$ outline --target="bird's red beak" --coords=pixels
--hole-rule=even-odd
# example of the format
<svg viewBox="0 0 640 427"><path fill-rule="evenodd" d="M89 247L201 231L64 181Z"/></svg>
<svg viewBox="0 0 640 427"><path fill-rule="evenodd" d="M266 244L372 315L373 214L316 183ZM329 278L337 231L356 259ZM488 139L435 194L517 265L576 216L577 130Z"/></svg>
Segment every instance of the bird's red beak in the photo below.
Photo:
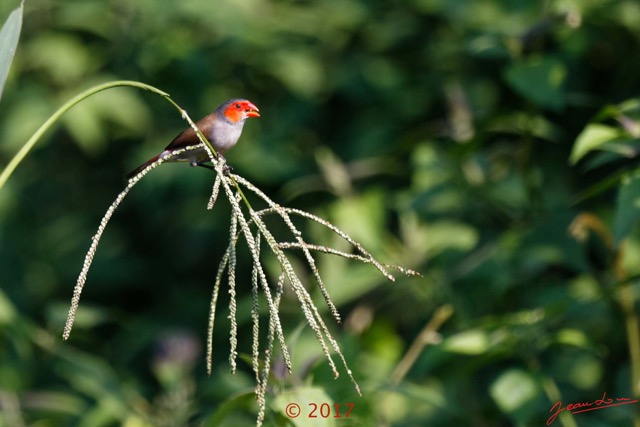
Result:
<svg viewBox="0 0 640 427"><path fill-rule="evenodd" d="M260 117L259 110L253 103L247 101L246 106L245 113L247 118L254 117Z"/></svg>

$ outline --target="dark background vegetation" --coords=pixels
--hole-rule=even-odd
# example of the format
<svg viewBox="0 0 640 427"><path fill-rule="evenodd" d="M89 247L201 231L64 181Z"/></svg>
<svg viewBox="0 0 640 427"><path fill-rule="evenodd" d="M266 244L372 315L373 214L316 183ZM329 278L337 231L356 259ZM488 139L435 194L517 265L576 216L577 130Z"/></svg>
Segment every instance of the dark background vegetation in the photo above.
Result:
<svg viewBox="0 0 640 427"><path fill-rule="evenodd" d="M335 381L293 295L286 294L281 313L295 362L293 375L273 374L266 425L325 426L474 426L544 425L553 403L592 402L606 396L640 398L632 377L640 368L640 356L630 356L630 347L638 345L637 324L640 242L634 224L637 217L636 148L638 130L636 98L640 88L640 3L632 0L551 1L525 0L288 1L30 0L26 4L20 43L0 105L0 164L4 165L60 104L93 84L118 79L137 80L165 90L196 120L230 97L246 97L260 107L261 118L247 122L240 144L227 156L235 171L255 183L279 203L317 213L351 234L382 261L416 269L425 276L388 282L374 268L333 257L318 257L320 269L345 323L331 326L365 395L358 397L345 374ZM101 216L124 185L126 173L164 147L186 124L162 98L139 90L118 88L101 93L73 108L17 170L0 194L0 426L107 426L254 425L256 410L250 365L242 358L235 376L228 372L228 295L222 293L212 377L206 376L203 349L212 283L228 239L229 204L221 200L212 212L205 209L214 177L209 171L171 163L154 170L132 191L108 227L89 275L74 332L66 343L60 338L74 283ZM637 404L559 417L554 425L640 426ZM239 259L240 352L251 354L249 261L245 250ZM453 313L423 347L403 378L395 371L421 332L441 307ZM305 401L355 405L349 419L309 419ZM315 243L343 247L338 240L312 227L303 228ZM299 402L304 413L289 421L282 411L287 402ZM0 14L2 22L19 2L2 0Z"/></svg>

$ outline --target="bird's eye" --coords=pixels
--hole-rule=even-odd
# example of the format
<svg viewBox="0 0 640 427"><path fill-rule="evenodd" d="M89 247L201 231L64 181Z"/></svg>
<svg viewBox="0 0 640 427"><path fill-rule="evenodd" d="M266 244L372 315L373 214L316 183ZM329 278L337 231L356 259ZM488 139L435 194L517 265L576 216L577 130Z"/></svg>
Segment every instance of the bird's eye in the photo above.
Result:
<svg viewBox="0 0 640 427"><path fill-rule="evenodd" d="M235 103L235 107L236 109L240 109L242 108L241 104L237 103L236 105Z"/></svg>

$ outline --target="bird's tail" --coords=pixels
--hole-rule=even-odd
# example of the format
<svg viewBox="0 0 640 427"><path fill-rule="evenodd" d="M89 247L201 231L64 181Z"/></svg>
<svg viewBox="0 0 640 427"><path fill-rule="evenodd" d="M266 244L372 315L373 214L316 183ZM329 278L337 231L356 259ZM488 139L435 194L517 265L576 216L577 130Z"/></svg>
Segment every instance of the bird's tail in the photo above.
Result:
<svg viewBox="0 0 640 427"><path fill-rule="evenodd" d="M126 175L126 179L129 180L138 174L145 168L154 162L158 160L159 156L159 155L150 159L132 171Z"/></svg>

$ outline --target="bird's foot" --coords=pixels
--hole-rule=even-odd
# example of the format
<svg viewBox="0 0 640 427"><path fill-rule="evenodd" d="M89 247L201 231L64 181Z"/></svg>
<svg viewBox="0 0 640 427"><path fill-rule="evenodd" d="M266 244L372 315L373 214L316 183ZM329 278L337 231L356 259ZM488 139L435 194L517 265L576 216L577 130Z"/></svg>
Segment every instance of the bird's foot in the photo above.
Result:
<svg viewBox="0 0 640 427"><path fill-rule="evenodd" d="M222 167L224 176L228 177L233 169L233 167L232 166L228 164L226 159L222 154L218 154L219 158L219 160L223 162L223 163Z"/></svg>
<svg viewBox="0 0 640 427"><path fill-rule="evenodd" d="M228 177L233 170L233 168L231 165L227 164L226 159L222 156L220 156L220 160L224 162L223 167L222 165L223 173L224 175ZM215 170L215 167L212 166L204 163L205 162L198 162L194 160L189 164L194 167L198 166L212 170Z"/></svg>

